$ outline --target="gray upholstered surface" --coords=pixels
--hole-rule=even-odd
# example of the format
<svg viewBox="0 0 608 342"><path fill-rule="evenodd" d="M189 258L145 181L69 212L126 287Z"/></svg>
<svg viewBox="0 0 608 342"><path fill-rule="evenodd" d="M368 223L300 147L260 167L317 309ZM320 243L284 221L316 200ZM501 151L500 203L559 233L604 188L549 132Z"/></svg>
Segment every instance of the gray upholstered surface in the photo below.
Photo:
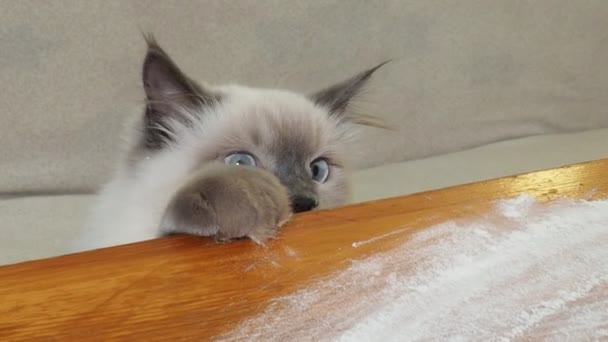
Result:
<svg viewBox="0 0 608 342"><path fill-rule="evenodd" d="M62 195L50 196L30 196L8 199L0 199L0 230L2 234L0 241L0 265L10 263L54 256L64 254L68 247L71 239L79 232L85 219L88 208L92 201L93 195Z"/></svg>
<svg viewBox="0 0 608 342"><path fill-rule="evenodd" d="M124 119L141 113L142 97L140 71L145 45L139 30L152 31L179 64L194 78L210 83L238 82L267 87L283 87L308 93L391 57L393 61L377 73L373 83L354 108L358 111L378 116L396 129L393 133L374 130L366 131L364 157L357 166L366 167L424 157L434 157L359 171L355 177L355 197L359 200L379 198L608 156L606 129L566 136L542 136L490 145L462 152L455 152L497 141L531 135L608 128L608 43L608 1L539 0L535 1L492 0L430 1L379 0L247 1L202 0L196 1L107 0L77 1L0 0L0 119L0 264L61 254L69 238L80 229L91 195L42 195L47 193L90 192L109 176Z"/></svg>
<svg viewBox="0 0 608 342"><path fill-rule="evenodd" d="M107 177L114 151L119 143L116 133L126 115L138 115L142 97L139 78L140 66L145 47L139 29L151 31L183 67L196 78L212 83L236 82L271 87L279 86L302 91L314 90L388 58L395 60L378 73L369 92L361 99L357 110L381 116L397 129L394 134L372 130L368 132L367 156L358 166L367 166L454 151L498 140L535 134L608 127L608 74L607 61L608 1L539 0L535 1L492 0L462 1L340 0L286 1L279 0L127 1L116 0L68 1L4 0L0 2L0 69L2 122L0 132L0 192L31 192L91 190Z"/></svg>
<svg viewBox="0 0 608 342"><path fill-rule="evenodd" d="M499 142L468 150L422 159L361 170L354 175L353 182L354 187L353 200L360 202L442 188L484 180L594 160L608 158L608 129L597 129L578 133L536 136Z"/></svg>

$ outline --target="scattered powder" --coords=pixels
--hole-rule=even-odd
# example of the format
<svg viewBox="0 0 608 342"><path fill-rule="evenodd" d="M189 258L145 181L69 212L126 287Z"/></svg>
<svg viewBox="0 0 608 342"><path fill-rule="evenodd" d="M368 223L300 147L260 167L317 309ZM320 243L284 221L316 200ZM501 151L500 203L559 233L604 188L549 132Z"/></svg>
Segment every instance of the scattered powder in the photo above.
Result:
<svg viewBox="0 0 608 342"><path fill-rule="evenodd" d="M496 206L499 212L504 216L508 218L515 219L520 219L529 216L529 213L536 203L536 199L533 197L525 195L520 196L509 200L503 200L497 202Z"/></svg>
<svg viewBox="0 0 608 342"><path fill-rule="evenodd" d="M361 246L381 240L394 235L399 234L407 230L409 228L402 228L376 237L366 240L353 242L352 245L353 248L357 248Z"/></svg>
<svg viewBox="0 0 608 342"><path fill-rule="evenodd" d="M288 246L285 246L284 249L285 255L289 256L290 257L297 257L298 255L297 251L292 248Z"/></svg>
<svg viewBox="0 0 608 342"><path fill-rule="evenodd" d="M608 201L559 200L544 205L529 196L523 195L513 199L498 201L493 212L476 219L446 222L429 228L415 235L397 249L354 262L350 267L291 295L274 301L264 313L243 322L240 327L223 337L228 340L301 341L360 341L481 340L504 341L527 339L560 340L608 340Z"/></svg>

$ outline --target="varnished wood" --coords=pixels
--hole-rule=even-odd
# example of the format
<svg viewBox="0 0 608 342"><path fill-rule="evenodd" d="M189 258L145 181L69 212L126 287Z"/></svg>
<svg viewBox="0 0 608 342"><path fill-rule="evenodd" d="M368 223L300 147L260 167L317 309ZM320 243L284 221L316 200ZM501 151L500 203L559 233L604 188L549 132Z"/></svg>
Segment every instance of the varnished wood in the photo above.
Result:
<svg viewBox="0 0 608 342"><path fill-rule="evenodd" d="M202 340L227 332L245 318L262 311L273 298L291 293L312 281L348 266L348 261L392 248L416 231L448 219L472 215L486 211L492 200L511 197L525 192L544 200L560 197L587 198L608 198L608 163L607 159L555 169L356 205L342 208L299 215L284 228L279 238L262 247L247 241L219 245L204 239L180 236L0 267L0 341L35 340L83 341L117 339L158 340ZM396 232L388 237L353 248L353 243L368 240L392 232Z"/></svg>

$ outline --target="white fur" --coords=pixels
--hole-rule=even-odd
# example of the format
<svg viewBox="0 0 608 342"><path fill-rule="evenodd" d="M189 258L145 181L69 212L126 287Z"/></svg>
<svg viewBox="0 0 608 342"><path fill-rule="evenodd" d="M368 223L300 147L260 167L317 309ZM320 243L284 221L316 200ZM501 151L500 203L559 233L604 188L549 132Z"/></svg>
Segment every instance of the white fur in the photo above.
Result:
<svg viewBox="0 0 608 342"><path fill-rule="evenodd" d="M309 131L311 138L318 140L319 154L330 154L343 155L346 147L352 137L353 127L329 117L326 110L315 105L303 96L286 91L258 89L236 86L226 86L216 90L225 95L220 105L208 112L182 113L195 118L193 127L185 126L176 121L170 122L177 142L160 151L144 156L134 165L121 164L114 177L101 191L82 235L77 238L72 251L79 251L117 245L146 240L158 237L160 220L171 198L193 171L203 163L218 158L218 152L226 152L230 149L238 149L244 138L241 134L248 128L240 126L258 122L265 138L271 139L275 132L266 128L265 122L286 123L291 127ZM334 204L345 199L328 197L328 204ZM330 192L340 185L322 184ZM270 164L276 162L268 157L264 162Z"/></svg>

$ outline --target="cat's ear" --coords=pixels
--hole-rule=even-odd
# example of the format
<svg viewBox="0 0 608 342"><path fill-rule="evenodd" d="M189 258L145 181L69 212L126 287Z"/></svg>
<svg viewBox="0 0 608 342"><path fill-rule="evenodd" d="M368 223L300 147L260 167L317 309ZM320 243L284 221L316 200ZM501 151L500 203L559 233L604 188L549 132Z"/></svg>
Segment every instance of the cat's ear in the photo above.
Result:
<svg viewBox="0 0 608 342"><path fill-rule="evenodd" d="M164 50L158 44L152 35L144 35L148 48L143 64L142 78L146 97L145 128L145 134L146 146L152 148L161 147L167 140L171 140L170 128L167 124L169 118L183 122L188 120L183 109L194 109L212 105L219 100L219 96L205 89L193 81L181 71Z"/></svg>
<svg viewBox="0 0 608 342"><path fill-rule="evenodd" d="M390 61L390 60L362 72L349 79L324 89L311 95L310 97L313 102L328 109L331 115L335 115L342 116L344 113L350 101L359 93L375 71Z"/></svg>

